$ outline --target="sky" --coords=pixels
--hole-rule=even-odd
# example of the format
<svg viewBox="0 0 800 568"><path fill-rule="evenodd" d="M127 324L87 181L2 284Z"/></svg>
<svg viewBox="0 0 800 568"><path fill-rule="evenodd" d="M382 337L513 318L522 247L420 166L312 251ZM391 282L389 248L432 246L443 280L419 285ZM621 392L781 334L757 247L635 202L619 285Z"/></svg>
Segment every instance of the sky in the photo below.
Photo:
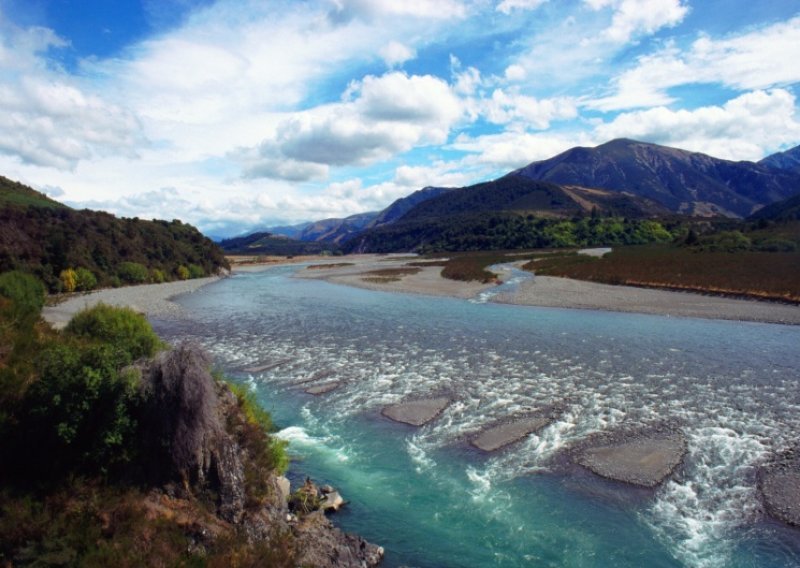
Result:
<svg viewBox="0 0 800 568"><path fill-rule="evenodd" d="M793 0L0 0L0 175L28 184L73 207L100 209L128 217L180 219L213 236L231 236L266 227L378 210L424 186L461 186L489 179L576 146L593 146L622 137L683 148L733 160L754 160L800 144L800 3Z"/></svg>

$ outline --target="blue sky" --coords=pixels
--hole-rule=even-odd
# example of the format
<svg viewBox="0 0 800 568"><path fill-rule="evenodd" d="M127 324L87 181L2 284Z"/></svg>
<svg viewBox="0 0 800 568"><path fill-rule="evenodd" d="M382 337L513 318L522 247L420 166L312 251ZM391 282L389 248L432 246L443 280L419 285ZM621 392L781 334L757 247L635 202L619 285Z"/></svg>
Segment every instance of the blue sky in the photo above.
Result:
<svg viewBox="0 0 800 568"><path fill-rule="evenodd" d="M253 228L379 210L397 198L428 185L459 186L487 179L578 145L593 146L621 136L680 147L730 159L752 161L799 144L800 7L795 0L331 0L286 1L224 0L0 0L0 173L36 187L73 206L103 209L126 216L180 218L213 235L232 235Z"/></svg>

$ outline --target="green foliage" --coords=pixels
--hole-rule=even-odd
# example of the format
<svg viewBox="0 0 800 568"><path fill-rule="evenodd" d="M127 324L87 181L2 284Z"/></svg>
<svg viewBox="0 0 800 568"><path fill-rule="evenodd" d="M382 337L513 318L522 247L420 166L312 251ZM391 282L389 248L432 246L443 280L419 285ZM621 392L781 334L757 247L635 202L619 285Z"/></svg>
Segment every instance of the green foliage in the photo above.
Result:
<svg viewBox="0 0 800 568"><path fill-rule="evenodd" d="M179 265L195 264L203 268L204 274L214 274L222 267L228 267L223 251L195 228L179 221L151 221L117 218L107 213L87 210L76 211L55 202L30 189L0 177L0 224L6 237L0 240L0 272L18 269L32 273L40 279L51 292L65 290L58 279L61 271L76 267L84 267L95 275L99 287L113 285L120 265L125 262L133 262L151 269L158 269L167 274L173 274Z"/></svg>
<svg viewBox="0 0 800 568"><path fill-rule="evenodd" d="M147 282L149 275L148 268L139 263L126 261L120 264L117 269L117 274L122 281L122 282L130 284L138 284Z"/></svg>
<svg viewBox="0 0 800 568"><path fill-rule="evenodd" d="M101 304L75 314L64 330L67 335L96 342L108 343L125 356L126 364L144 357L151 357L162 347L162 343L144 316L128 308L119 308Z"/></svg>
<svg viewBox="0 0 800 568"><path fill-rule="evenodd" d="M191 275L188 268L182 265L177 268L176 273L179 279L181 280L185 280L189 279Z"/></svg>
<svg viewBox="0 0 800 568"><path fill-rule="evenodd" d="M47 464L58 463L58 474L71 471L90 473L105 472L110 468L128 461L130 448L135 446L133 434L136 427L133 410L137 403L138 381L135 371L120 371L127 360L120 351L109 345L76 346L57 342L46 348L37 361L39 380L33 383L26 394L19 417L20 424L24 431L20 433L22 444L37 450L26 453L33 463L26 464L20 459L20 465L28 465L27 470L47 472Z"/></svg>
<svg viewBox="0 0 800 568"><path fill-rule="evenodd" d="M472 251L613 246L667 242L675 237L662 223L652 220L630 219L618 217L590 217L566 219L538 218L532 215L525 216L507 213L498 213L403 221L373 230L347 243L348 250L386 253L414 250L424 253L442 251Z"/></svg>
<svg viewBox="0 0 800 568"><path fill-rule="evenodd" d="M205 276L205 273L202 267L195 264L190 264L188 267L189 277L192 279L201 278Z"/></svg>
<svg viewBox="0 0 800 568"><path fill-rule="evenodd" d="M13 271L0 274L0 295L10 301L4 307L0 306L0 318L18 325L28 325L37 320L44 304L44 288L41 282L32 275L19 271Z"/></svg>
<svg viewBox="0 0 800 568"><path fill-rule="evenodd" d="M751 249L752 244L749 238L739 231L722 231L711 236L701 239L700 243L702 248L709 251L732 252L737 252L746 251Z"/></svg>
<svg viewBox="0 0 800 568"><path fill-rule="evenodd" d="M158 269L152 269L150 277L151 281L155 283L162 283L166 281L166 275L162 270Z"/></svg>
<svg viewBox="0 0 800 568"><path fill-rule="evenodd" d="M94 274L89 270L81 267L75 270L76 278L76 289L82 291L89 291L94 289L97 285L97 280Z"/></svg>

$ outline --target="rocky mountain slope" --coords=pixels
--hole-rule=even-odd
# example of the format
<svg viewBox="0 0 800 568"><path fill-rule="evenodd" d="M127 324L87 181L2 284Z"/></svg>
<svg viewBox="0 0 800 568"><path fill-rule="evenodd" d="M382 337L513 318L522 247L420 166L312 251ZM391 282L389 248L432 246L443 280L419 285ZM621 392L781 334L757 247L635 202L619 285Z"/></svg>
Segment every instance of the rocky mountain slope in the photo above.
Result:
<svg viewBox="0 0 800 568"><path fill-rule="evenodd" d="M628 192L657 201L676 213L701 216L720 215L745 218L759 208L788 197L800 191L800 175L751 162L737 162L715 158L704 154L625 139L617 139L593 148L576 147L550 159L534 162L516 172L531 179L563 184Z"/></svg>
<svg viewBox="0 0 800 568"><path fill-rule="evenodd" d="M800 145L788 150L771 155L759 161L758 164L764 166L774 169L789 171L800 174Z"/></svg>

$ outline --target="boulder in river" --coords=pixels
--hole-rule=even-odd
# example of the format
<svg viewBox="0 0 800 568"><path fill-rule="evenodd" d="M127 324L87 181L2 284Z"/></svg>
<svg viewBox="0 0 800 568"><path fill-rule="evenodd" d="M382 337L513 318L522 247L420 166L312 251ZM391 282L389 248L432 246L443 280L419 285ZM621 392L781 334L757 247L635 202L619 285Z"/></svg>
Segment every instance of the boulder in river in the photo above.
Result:
<svg viewBox="0 0 800 568"><path fill-rule="evenodd" d="M773 517L791 525L800 526L800 461L793 461L765 466L759 473L759 487L767 512Z"/></svg>
<svg viewBox="0 0 800 568"><path fill-rule="evenodd" d="M469 441L472 445L486 452L491 452L504 447L542 429L553 421L553 415L549 412L526 416L510 421L497 424L483 431L476 437Z"/></svg>
<svg viewBox="0 0 800 568"><path fill-rule="evenodd" d="M438 416L450 403L450 399L446 397L439 397L435 398L423 399L403 402L388 406L383 408L382 413L385 416L395 421L400 422L414 426L421 426L429 422Z"/></svg>
<svg viewBox="0 0 800 568"><path fill-rule="evenodd" d="M329 382L322 384L309 387L305 389L306 394L319 395L325 394L334 390L340 386L339 382L333 381L335 382Z"/></svg>
<svg viewBox="0 0 800 568"><path fill-rule="evenodd" d="M648 436L640 435L630 440L614 444L588 447L579 454L577 461L586 468L603 477L645 487L655 487L671 475L681 462L686 452L686 441L679 433L665 436Z"/></svg>

